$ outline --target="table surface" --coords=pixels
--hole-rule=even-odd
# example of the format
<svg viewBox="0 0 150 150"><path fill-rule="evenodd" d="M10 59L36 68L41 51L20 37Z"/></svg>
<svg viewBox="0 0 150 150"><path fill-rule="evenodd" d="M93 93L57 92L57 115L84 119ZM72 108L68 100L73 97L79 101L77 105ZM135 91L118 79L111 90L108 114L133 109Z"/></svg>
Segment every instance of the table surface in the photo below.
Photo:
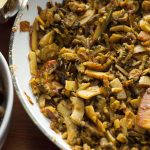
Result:
<svg viewBox="0 0 150 150"><path fill-rule="evenodd" d="M27 114L19 101L19 100L15 93L14 101L14 105L13 109L12 118L9 131L8 136L4 145L3 150L59 150L53 143L49 141L35 125L32 121ZM10 21L4 24L0 25L0 50L4 55L8 61L9 38L10 39L11 30L14 20L14 18L13 17Z"/></svg>

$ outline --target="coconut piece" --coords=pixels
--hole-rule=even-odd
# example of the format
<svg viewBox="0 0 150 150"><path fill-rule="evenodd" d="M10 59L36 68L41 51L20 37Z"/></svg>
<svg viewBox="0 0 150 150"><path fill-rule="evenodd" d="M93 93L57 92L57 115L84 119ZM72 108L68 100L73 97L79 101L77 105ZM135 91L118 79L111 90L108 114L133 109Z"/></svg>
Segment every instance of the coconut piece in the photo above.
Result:
<svg viewBox="0 0 150 150"><path fill-rule="evenodd" d="M89 87L91 83L89 82L87 83L83 83L79 84L79 86L78 91L83 90Z"/></svg>
<svg viewBox="0 0 150 150"><path fill-rule="evenodd" d="M70 117L73 121L75 124L80 124L82 120L84 113L84 101L81 99L77 97L71 97L70 99L73 105L73 111Z"/></svg>
<svg viewBox="0 0 150 150"><path fill-rule="evenodd" d="M69 91L76 91L77 87L77 85L75 81L70 81L66 80L65 85L65 89Z"/></svg>
<svg viewBox="0 0 150 150"><path fill-rule="evenodd" d="M87 10L84 15L79 18L80 25L84 25L85 24L93 17L94 13L94 11L92 10Z"/></svg>
<svg viewBox="0 0 150 150"><path fill-rule="evenodd" d="M88 105L90 106L86 106L85 109L86 116L94 123L95 123L97 127L101 134L104 134L102 133L106 132L102 122L99 120L98 116L95 111L92 105Z"/></svg>
<svg viewBox="0 0 150 150"><path fill-rule="evenodd" d="M141 100L141 102L138 110L137 119L137 125L142 128L149 129L150 129L150 87L146 92Z"/></svg>
<svg viewBox="0 0 150 150"><path fill-rule="evenodd" d="M146 32L142 31L139 33L137 38L141 41L146 41L150 40L150 34Z"/></svg>
<svg viewBox="0 0 150 150"><path fill-rule="evenodd" d="M150 86L150 77L148 76L142 76L141 78L140 76L139 85L146 86Z"/></svg>
<svg viewBox="0 0 150 150"><path fill-rule="evenodd" d="M116 78L110 82L111 87L114 88L119 88L123 90L119 92L117 94L117 99L122 100L122 99L126 99L127 97L127 96L124 89L122 84L118 78Z"/></svg>
<svg viewBox="0 0 150 150"><path fill-rule="evenodd" d="M72 121L70 118L71 111L69 111L71 110L67 108L67 103L64 101L62 101L58 104L57 109L60 114L61 114L64 119L64 123L66 124L67 130L67 136L68 134L67 138L67 142L71 145L74 145L76 142L78 136L78 132L77 127Z"/></svg>
<svg viewBox="0 0 150 150"><path fill-rule="evenodd" d="M99 87L97 86L93 86L88 88L87 89L78 91L77 94L78 96L82 98L87 100L90 99L95 96L101 94L101 91Z"/></svg>
<svg viewBox="0 0 150 150"><path fill-rule="evenodd" d="M138 53L145 52L145 48L143 47L144 46L138 45L134 47L134 54Z"/></svg>

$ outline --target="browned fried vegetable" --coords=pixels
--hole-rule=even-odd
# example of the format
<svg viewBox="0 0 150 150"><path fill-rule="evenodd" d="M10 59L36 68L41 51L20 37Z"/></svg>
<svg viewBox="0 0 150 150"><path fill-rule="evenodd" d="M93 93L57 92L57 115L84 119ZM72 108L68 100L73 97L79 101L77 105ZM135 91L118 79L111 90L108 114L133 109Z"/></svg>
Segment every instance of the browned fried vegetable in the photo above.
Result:
<svg viewBox="0 0 150 150"><path fill-rule="evenodd" d="M30 22L26 21L21 21L20 24L20 31L23 32L29 32L30 30Z"/></svg>
<svg viewBox="0 0 150 150"><path fill-rule="evenodd" d="M31 49L34 51L36 51L38 47L38 39L37 26L37 21L36 18L33 24L31 36L30 43L31 41L30 46L31 44Z"/></svg>

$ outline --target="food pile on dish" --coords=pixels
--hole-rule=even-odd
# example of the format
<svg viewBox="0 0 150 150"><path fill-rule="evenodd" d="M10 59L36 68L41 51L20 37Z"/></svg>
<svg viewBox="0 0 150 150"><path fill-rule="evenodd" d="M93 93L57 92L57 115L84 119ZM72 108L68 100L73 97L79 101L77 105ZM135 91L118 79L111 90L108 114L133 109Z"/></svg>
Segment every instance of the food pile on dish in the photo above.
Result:
<svg viewBox="0 0 150 150"><path fill-rule="evenodd" d="M32 27L30 43L32 49L29 53L30 67L32 76L30 83L33 94L36 95L42 113L51 120L51 126L54 131L61 133L63 138L71 145L73 150L88 150L92 149L97 150L119 149L123 150L128 149L139 149L146 150L150 149L150 114L150 102L143 96L150 84L150 1L148 0L82 0L66 0L61 4L57 3L54 5L49 2L44 10L38 6L38 11L39 15L36 17Z"/></svg>

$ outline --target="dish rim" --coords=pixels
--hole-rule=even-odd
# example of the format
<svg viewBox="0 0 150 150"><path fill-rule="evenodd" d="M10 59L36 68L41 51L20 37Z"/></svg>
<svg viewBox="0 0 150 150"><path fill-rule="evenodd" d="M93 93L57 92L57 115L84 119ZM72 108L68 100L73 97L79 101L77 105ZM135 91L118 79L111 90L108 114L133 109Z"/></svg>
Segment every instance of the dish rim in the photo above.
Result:
<svg viewBox="0 0 150 150"><path fill-rule="evenodd" d="M0 62L3 64L1 64L2 68L4 71L4 73L6 77L6 81L8 84L7 91L8 89L8 97L6 99L6 104L4 117L3 117L1 126L0 127L0 141L2 142L0 146L1 147L3 146L5 139L6 138L8 129L12 114L13 107L14 97L14 92L13 88L12 79L8 64L7 63L2 53L0 51L0 60L1 58Z"/></svg>
<svg viewBox="0 0 150 150"><path fill-rule="evenodd" d="M9 66L12 66L10 69L10 71L12 78L12 82L14 86L14 88L17 94L18 98L26 112L27 112L28 115L34 123L43 134L52 142L59 148L63 150L67 150L67 149L59 140L55 139L52 135L47 133L45 129L40 124L37 120L31 112L30 114L30 111L24 101L24 98L21 96L18 84L17 83L15 75L15 70L13 69L13 57L12 52L13 54L13 48L14 36L15 32L12 31L11 33L9 47L9 57L8 62L9 60ZM20 17L22 16L23 12L24 9L20 9L17 15L16 16L13 26L13 27L17 27L18 26L18 22L20 22ZM53 130L50 128L53 132L55 130ZM19 30L18 27L17 30ZM67 142L66 144L68 145Z"/></svg>

